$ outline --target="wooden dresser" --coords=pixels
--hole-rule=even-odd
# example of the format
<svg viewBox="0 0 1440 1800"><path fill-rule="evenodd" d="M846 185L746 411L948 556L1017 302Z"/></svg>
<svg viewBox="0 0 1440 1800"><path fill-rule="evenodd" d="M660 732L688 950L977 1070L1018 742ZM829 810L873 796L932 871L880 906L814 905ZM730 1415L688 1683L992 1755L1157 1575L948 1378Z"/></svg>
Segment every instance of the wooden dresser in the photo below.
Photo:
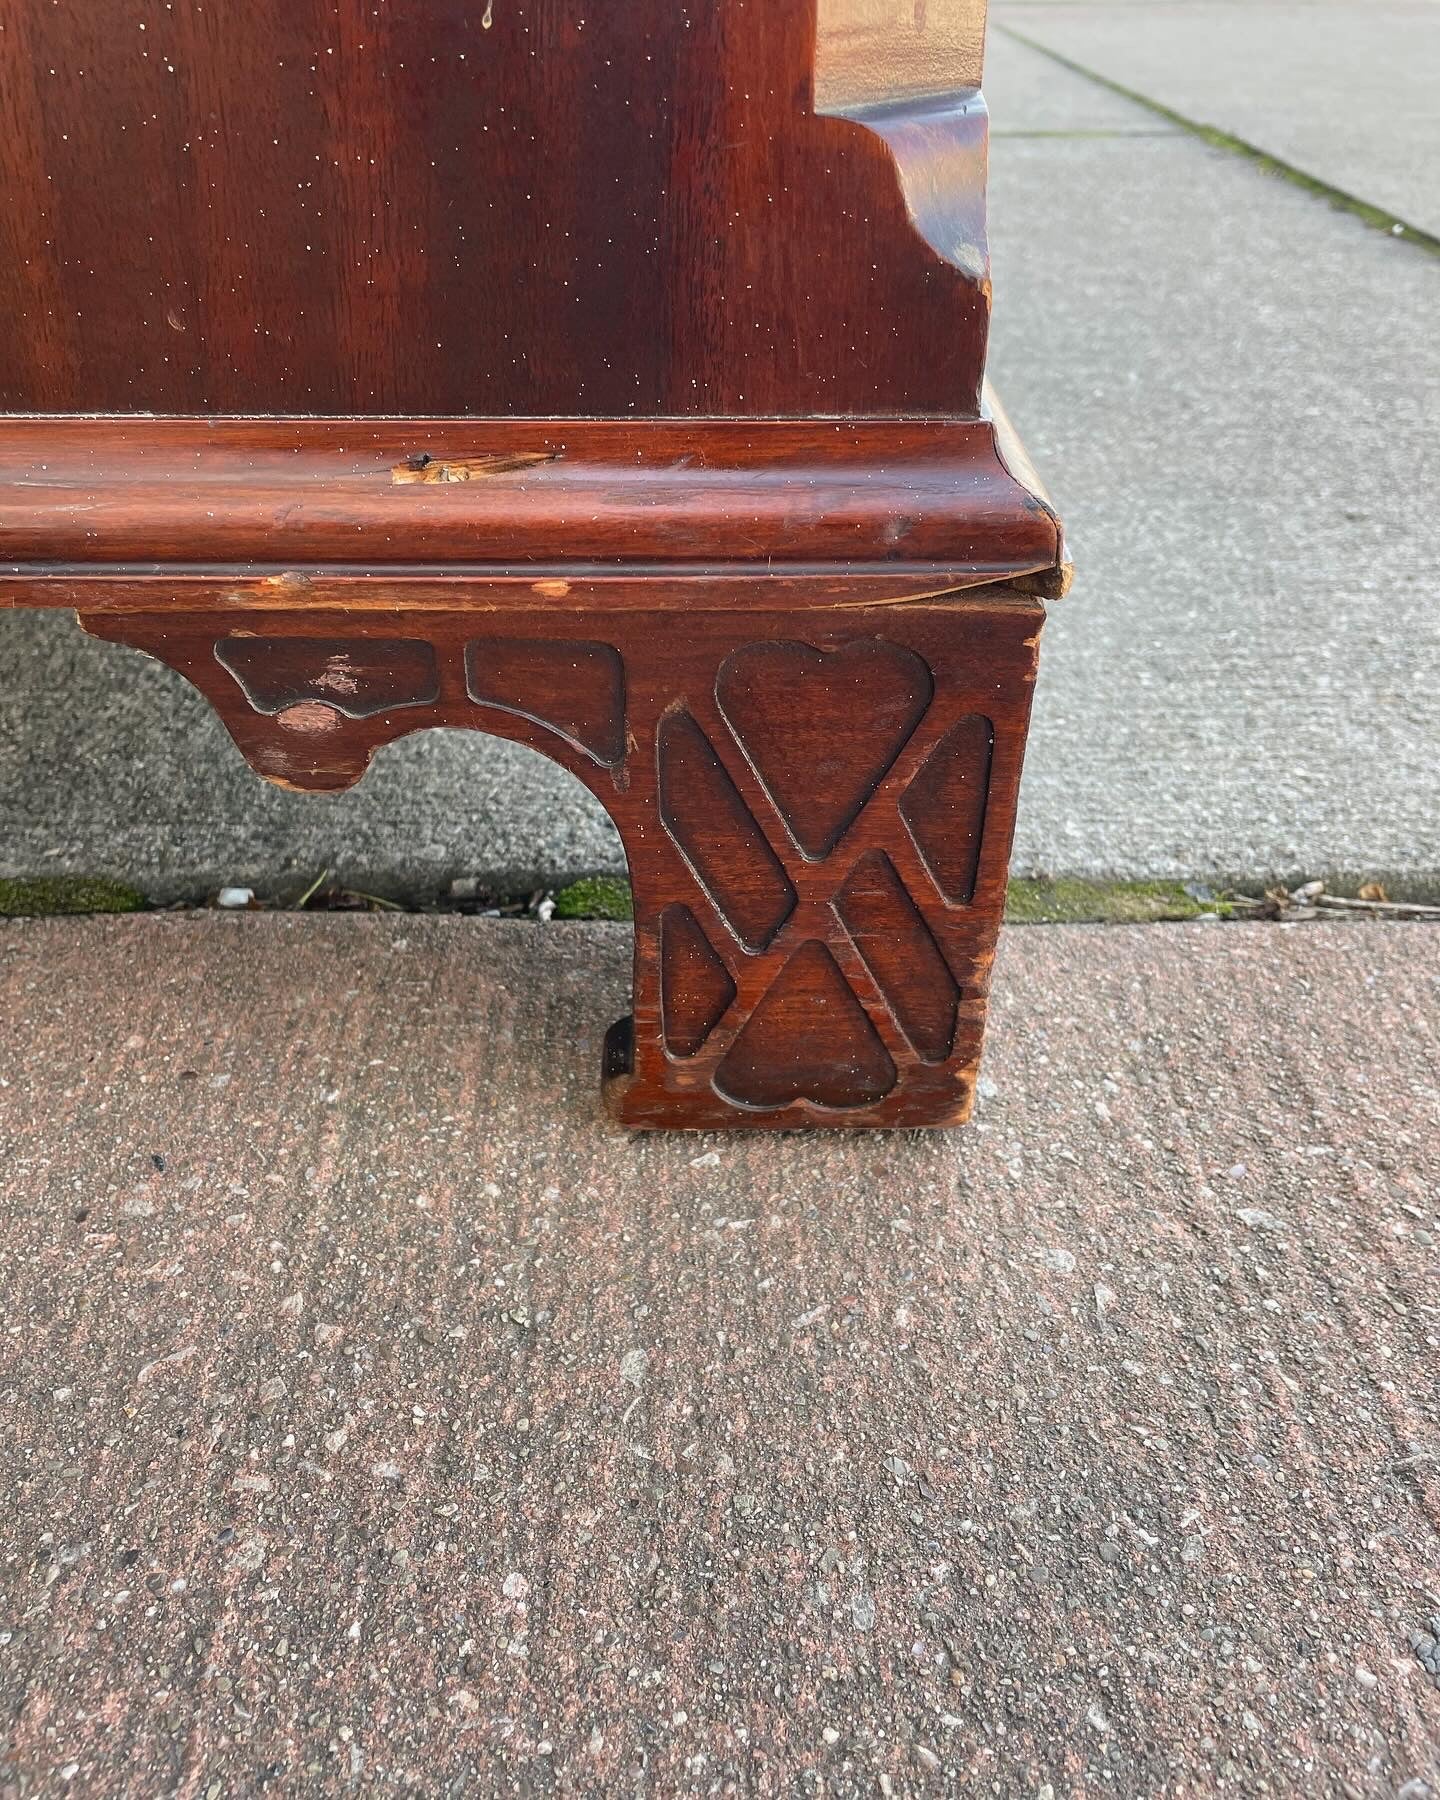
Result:
<svg viewBox="0 0 1440 1800"><path fill-rule="evenodd" d="M357 782L379 745L435 724L481 730L532 744L576 774L615 817L629 859L637 913L633 1016L609 1034L604 1087L615 1116L632 1127L904 1126L960 1123L971 1108L1044 608L1066 581L1062 532L983 385L989 306L979 0L0 0L0 605L72 607L89 632L158 656L208 695L247 761L269 781L323 791Z"/></svg>

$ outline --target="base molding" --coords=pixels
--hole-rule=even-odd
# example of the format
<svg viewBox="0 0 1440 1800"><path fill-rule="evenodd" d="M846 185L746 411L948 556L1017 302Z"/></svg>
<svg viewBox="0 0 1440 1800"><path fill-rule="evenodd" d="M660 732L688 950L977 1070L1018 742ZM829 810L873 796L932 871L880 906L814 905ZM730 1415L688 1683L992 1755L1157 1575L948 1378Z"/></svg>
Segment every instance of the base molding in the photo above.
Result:
<svg viewBox="0 0 1440 1800"><path fill-rule="evenodd" d="M37 581L50 571L130 570L382 570L564 565L571 567L937 566L1005 580L1054 568L1061 559L1058 525L1048 505L1007 468L992 420L679 420L16 418L0 419L0 572Z"/></svg>

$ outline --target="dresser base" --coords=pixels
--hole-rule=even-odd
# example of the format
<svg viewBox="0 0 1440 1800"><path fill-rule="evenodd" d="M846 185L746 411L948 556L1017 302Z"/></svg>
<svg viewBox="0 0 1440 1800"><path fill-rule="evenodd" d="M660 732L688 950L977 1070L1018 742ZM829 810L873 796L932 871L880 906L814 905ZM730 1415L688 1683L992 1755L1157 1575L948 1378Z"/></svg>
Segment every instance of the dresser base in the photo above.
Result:
<svg viewBox="0 0 1440 1800"><path fill-rule="evenodd" d="M1010 473L990 423L883 426L510 426L495 422L64 421L22 421L0 430L0 524L15 561L0 573L0 603L71 605L91 634L156 656L207 695L251 767L273 783L318 793L352 786L379 747L420 728L471 728L528 744L573 771L614 817L629 861L635 908L634 1014L609 1034L604 1089L614 1117L634 1128L911 1127L962 1123L971 1109L1047 592L1063 582L1063 549L1049 508Z"/></svg>

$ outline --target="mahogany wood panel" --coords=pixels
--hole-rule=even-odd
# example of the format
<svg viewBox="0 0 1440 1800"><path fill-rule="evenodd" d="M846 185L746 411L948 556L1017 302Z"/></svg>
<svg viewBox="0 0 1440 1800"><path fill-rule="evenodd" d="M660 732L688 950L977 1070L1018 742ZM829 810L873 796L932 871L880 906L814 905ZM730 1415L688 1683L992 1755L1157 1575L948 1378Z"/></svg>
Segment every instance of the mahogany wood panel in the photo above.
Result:
<svg viewBox="0 0 1440 1800"><path fill-rule="evenodd" d="M990 296L982 237L985 113L973 94L974 56L947 65L968 88L911 134L893 106L882 121L823 115L814 109L816 0L203 0L0 0L0 410L59 412L602 415L977 414ZM962 166L968 225L958 236L922 204ZM855 99L892 98L872 58ZM984 7L968 4L963 24L971 41Z"/></svg>
<svg viewBox="0 0 1440 1800"><path fill-rule="evenodd" d="M432 725L478 729L530 744L571 770L611 812L626 848L636 903L634 1017L611 1035L607 1095L618 1118L635 1127L936 1125L962 1121L972 1105L991 959L999 926L1043 606L1007 588L914 599L833 602L826 577L810 576L808 605L767 608L765 578L751 576L751 607L676 606L663 571L649 576L650 606L607 607L601 599L534 609L524 587L491 587L482 574L457 581L453 610L383 604L355 612L274 597L268 609L92 607L81 615L91 633L147 651L187 677L210 699L253 768L283 786L330 792L359 780L378 745ZM475 672L505 670L498 702Z"/></svg>
<svg viewBox="0 0 1440 1800"><path fill-rule="evenodd" d="M738 991L723 960L710 944L690 908L679 903L661 913L660 979L662 1020L665 1048L676 1057L689 1057L698 1054L735 999Z"/></svg>

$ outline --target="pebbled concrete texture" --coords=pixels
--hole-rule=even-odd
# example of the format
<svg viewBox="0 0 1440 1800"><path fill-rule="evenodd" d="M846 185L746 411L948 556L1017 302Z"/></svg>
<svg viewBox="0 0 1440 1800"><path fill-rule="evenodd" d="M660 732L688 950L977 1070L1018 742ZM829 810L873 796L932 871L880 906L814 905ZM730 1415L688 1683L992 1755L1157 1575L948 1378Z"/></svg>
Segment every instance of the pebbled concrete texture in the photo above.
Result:
<svg viewBox="0 0 1440 1800"><path fill-rule="evenodd" d="M991 0L991 29L987 46L983 86L994 138L1023 135L1113 134L1134 137L1174 134L1182 128L1116 94L1102 84L1020 46L1002 28L1006 17Z"/></svg>
<svg viewBox="0 0 1440 1800"><path fill-rule="evenodd" d="M992 0L992 24L1001 32L1014 32L1199 124L1215 127L1418 229L1440 238L1440 109L1435 105L1434 78L1440 63L1440 10L1428 0L1138 0Z"/></svg>
<svg viewBox="0 0 1440 1800"><path fill-rule="evenodd" d="M1000 7L987 76L995 127L992 200L996 293L993 375L1067 518L1080 574L1049 624L1015 855L1019 874L1262 882L1318 875L1428 896L1440 879L1440 813L1432 803L1440 746L1440 591L1431 525L1440 360L1440 261L1199 140L1005 36L1006 21L1064 21L1070 7ZM251 777L208 708L176 677L131 653L85 640L66 618L0 614L0 874L104 874L135 882L157 898L193 896L234 880L284 898L326 867L369 891L427 896L470 873L516 888L624 866L617 836L579 784L534 754L480 738L432 733L388 748L355 794L324 801L275 792ZM1415 78L1409 40L1391 35L1371 59L1404 93ZM1363 12L1335 1L1312 9L1325 22Z"/></svg>
<svg viewBox="0 0 1440 1800"><path fill-rule="evenodd" d="M1440 1655L1440 1395L1434 1382L1440 1317L1440 934L1421 926L1052 928L1006 934L980 1114L962 1134L629 1139L596 1117L600 1036L625 1003L628 938L619 928L502 926L452 919L206 916L0 924L0 1058L0 1275L7 1306L0 1337L0 1788L8 1794L653 1793L1321 1794L1422 1800L1440 1785Z"/></svg>

